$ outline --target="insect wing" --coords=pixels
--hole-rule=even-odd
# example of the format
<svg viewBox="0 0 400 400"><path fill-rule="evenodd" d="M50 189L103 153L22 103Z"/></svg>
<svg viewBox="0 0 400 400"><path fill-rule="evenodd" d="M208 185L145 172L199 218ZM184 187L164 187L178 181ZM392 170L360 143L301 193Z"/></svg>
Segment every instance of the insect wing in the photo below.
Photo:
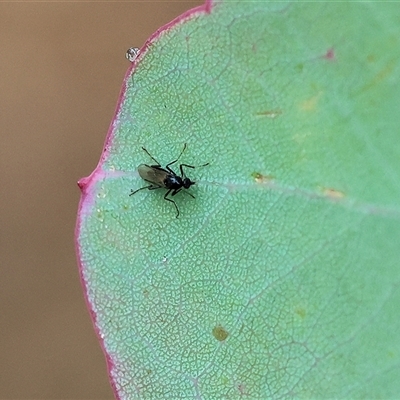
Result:
<svg viewBox="0 0 400 400"><path fill-rule="evenodd" d="M158 186L165 187L164 181L166 178L168 174L168 172L161 168L153 167L145 164L141 164L138 168L138 172L141 178L145 180Z"/></svg>

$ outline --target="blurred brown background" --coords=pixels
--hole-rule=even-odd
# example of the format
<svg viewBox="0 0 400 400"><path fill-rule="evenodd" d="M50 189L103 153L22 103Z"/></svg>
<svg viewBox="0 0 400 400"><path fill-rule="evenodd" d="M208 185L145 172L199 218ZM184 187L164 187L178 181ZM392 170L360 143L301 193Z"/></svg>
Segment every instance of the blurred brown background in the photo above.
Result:
<svg viewBox="0 0 400 400"><path fill-rule="evenodd" d="M90 174L98 162L107 130L112 118L124 75L129 65L124 53L131 46L141 47L146 39L157 29L188 9L200 5L203 1L165 1L154 2L36 2L0 3L0 136L1 196L0 265L0 399L113 399L108 379L105 360L96 338L84 301L76 263L73 236L77 208L80 194L75 181Z"/></svg>

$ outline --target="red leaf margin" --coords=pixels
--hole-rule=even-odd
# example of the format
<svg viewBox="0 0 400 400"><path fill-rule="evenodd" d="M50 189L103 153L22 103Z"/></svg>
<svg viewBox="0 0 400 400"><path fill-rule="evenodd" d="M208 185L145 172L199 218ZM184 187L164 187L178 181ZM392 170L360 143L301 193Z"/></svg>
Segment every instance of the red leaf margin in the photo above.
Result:
<svg viewBox="0 0 400 400"><path fill-rule="evenodd" d="M120 113L122 105L126 97L127 85L128 80L134 73L139 64L145 56L149 48L158 40L162 33L171 29L182 22L186 22L199 15L211 13L216 0L205 0L204 4L191 9L185 12L160 28L151 35L143 45L137 58L132 62L125 75L118 99L113 119L108 130L99 162L93 172L87 177L80 178L77 183L81 191L81 197L79 202L75 232L75 246L80 279L84 294L85 303L89 311L95 332L106 359L107 369L110 382L114 395L117 400L121 400L120 394L116 383L112 377L111 372L114 367L114 363L110 355L106 352L103 339L98 328L96 315L91 304L88 299L87 292L87 285L83 276L83 267L81 253L81 248L78 239L81 228L82 217L93 203L93 194L90 189L92 185L102 173L102 165L108 157L108 150L112 145L115 132L113 122L116 116Z"/></svg>

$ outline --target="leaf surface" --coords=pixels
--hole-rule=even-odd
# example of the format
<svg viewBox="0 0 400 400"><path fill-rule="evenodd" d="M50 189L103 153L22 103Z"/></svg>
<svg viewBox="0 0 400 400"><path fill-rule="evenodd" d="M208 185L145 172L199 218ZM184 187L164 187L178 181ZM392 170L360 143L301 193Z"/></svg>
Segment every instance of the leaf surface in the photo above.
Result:
<svg viewBox="0 0 400 400"><path fill-rule="evenodd" d="M87 300L108 361L111 381L117 397L122 399L351 398L395 398L400 392L400 289L400 148L399 144L400 108L400 7L393 3L310 3L214 1L181 17L152 36L126 76L118 109L110 129L100 163L92 175L79 181L82 193L77 226L77 248ZM137 174L137 165L153 163L140 147L144 146L163 166L177 158L185 142L188 146L179 163L210 166L186 171L197 184L189 189L196 199L182 192L174 197L181 214L176 220L174 205L163 200L164 190L141 191L130 197L129 192L147 184Z"/></svg>

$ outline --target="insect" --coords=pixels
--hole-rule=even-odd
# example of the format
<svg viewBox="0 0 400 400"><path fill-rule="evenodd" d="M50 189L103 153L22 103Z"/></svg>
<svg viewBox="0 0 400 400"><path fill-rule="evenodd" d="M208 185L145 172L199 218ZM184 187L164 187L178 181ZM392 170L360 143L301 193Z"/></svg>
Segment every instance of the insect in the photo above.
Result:
<svg viewBox="0 0 400 400"><path fill-rule="evenodd" d="M142 179L150 183L150 185L140 188L135 191L131 190L130 197L139 191L146 189L150 190L163 189L161 188L168 189L164 196L164 199L174 204L177 213L175 218L178 218L180 213L177 205L174 200L168 197L169 195L174 196L183 189L188 189L196 183L186 176L184 172L183 167L195 169L195 167L187 164L179 164L180 176L175 173L170 166L176 163L180 158L187 147L186 142L181 152L177 159L169 163L163 168L159 162L143 147L142 148L146 153L156 164L154 165L140 164L138 167L138 173ZM196 167L205 167L210 164L208 163ZM191 193L187 192L192 198L196 198Z"/></svg>

